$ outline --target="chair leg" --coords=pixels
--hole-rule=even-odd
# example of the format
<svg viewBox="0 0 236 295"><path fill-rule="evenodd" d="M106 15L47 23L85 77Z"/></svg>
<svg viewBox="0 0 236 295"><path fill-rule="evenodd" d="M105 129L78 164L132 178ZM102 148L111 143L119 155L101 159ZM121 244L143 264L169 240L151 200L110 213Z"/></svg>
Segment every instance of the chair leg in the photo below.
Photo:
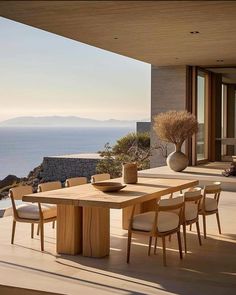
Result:
<svg viewBox="0 0 236 295"><path fill-rule="evenodd" d="M202 218L203 216L203 227L204 235L204 239L206 239L206 217L203 213Z"/></svg>
<svg viewBox="0 0 236 295"><path fill-rule="evenodd" d="M12 231L11 244L15 243L14 242L15 230L16 226L16 222L17 221L13 220L12 229Z"/></svg>
<svg viewBox="0 0 236 295"><path fill-rule="evenodd" d="M197 231L199 243L200 247L202 245L201 238L200 229L199 225L199 221L197 221L196 224Z"/></svg>
<svg viewBox="0 0 236 295"><path fill-rule="evenodd" d="M189 230L192 231L192 224L190 224L190 226Z"/></svg>
<svg viewBox="0 0 236 295"><path fill-rule="evenodd" d="M127 249L127 263L129 263L130 259L131 242L132 234L129 230L128 234Z"/></svg>
<svg viewBox="0 0 236 295"><path fill-rule="evenodd" d="M33 240L34 236L34 223L32 223L31 226L31 237Z"/></svg>
<svg viewBox="0 0 236 295"><path fill-rule="evenodd" d="M167 266L166 261L166 249L165 236L163 236L162 239L163 255L163 265L166 266Z"/></svg>
<svg viewBox="0 0 236 295"><path fill-rule="evenodd" d="M183 231L184 243L185 253L187 253L187 245L186 230L186 224L183 224Z"/></svg>
<svg viewBox="0 0 236 295"><path fill-rule="evenodd" d="M157 243L157 236L155 239L154 252L155 256L156 255Z"/></svg>
<svg viewBox="0 0 236 295"><path fill-rule="evenodd" d="M171 242L171 235L169 235L169 242Z"/></svg>
<svg viewBox="0 0 236 295"><path fill-rule="evenodd" d="M40 224L38 224L37 231L37 235L39 235L40 229Z"/></svg>
<svg viewBox="0 0 236 295"><path fill-rule="evenodd" d="M183 257L182 253L182 249L181 238L180 231L178 231L177 234L178 241L179 251L180 259L184 258Z"/></svg>
<svg viewBox="0 0 236 295"><path fill-rule="evenodd" d="M44 223L42 222L40 222L40 233L41 247L41 251L44 251Z"/></svg>
<svg viewBox="0 0 236 295"><path fill-rule="evenodd" d="M152 243L152 236L150 236L149 239L149 245L148 252L148 256L150 256Z"/></svg>
<svg viewBox="0 0 236 295"><path fill-rule="evenodd" d="M54 230L55 226L55 221L53 221L52 223L52 227Z"/></svg>
<svg viewBox="0 0 236 295"><path fill-rule="evenodd" d="M219 232L219 234L221 234L221 230L220 221L219 214L217 211L216 215L217 221Z"/></svg>

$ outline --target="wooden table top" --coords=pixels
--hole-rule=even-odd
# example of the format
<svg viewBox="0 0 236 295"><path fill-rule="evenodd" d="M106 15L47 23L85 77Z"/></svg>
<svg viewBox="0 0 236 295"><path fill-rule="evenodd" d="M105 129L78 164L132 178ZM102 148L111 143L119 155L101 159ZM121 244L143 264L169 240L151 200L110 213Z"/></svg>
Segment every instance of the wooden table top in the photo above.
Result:
<svg viewBox="0 0 236 295"><path fill-rule="evenodd" d="M23 201L30 202L36 202L54 204L60 204L80 206L88 206L105 207L119 209L142 202L146 201L184 189L198 185L198 180L169 179L162 178L144 178L138 177L138 183L134 184L128 184L125 188L118 192L113 192L105 193L97 190L90 184L91 183L72 187L27 195L23 197ZM122 178L119 178L110 180L113 181L122 182Z"/></svg>

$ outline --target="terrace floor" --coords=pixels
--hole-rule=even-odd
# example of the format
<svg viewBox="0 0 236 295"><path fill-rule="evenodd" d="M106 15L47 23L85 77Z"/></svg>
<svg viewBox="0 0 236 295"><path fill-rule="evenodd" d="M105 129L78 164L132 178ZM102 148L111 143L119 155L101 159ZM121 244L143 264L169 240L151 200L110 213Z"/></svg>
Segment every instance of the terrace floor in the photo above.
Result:
<svg viewBox="0 0 236 295"><path fill-rule="evenodd" d="M172 170L167 166L163 166L139 171L139 176L142 177L166 178L174 179L178 178L187 179L198 179L199 183L202 187L215 181L220 181L223 189L230 191L236 191L236 180L235 176L226 177L221 174L226 169L230 167L231 162L211 162L206 164L195 166L188 166L185 170L180 172L176 172Z"/></svg>
<svg viewBox="0 0 236 295"><path fill-rule="evenodd" d="M235 294L236 284L236 192L223 192L220 202L220 211L222 230L223 234L219 237L215 217L210 215L207 220L208 238L203 241L203 247L199 247L194 226L193 232L188 232L188 241L189 253L185 255L183 261L179 260L176 239L172 238L172 242L167 242L167 267L162 267L162 250L158 247L158 254L147 257L147 240L141 236L134 236L131 252L131 262L128 266L125 261L126 253L126 238L127 232L121 229L121 210L111 210L111 252L109 257L102 259L95 259L78 256L58 256L55 251L55 232L50 225L46 225L45 236L45 252L41 254L39 239L36 235L35 239L30 239L30 225L17 223L15 245L10 245L11 227L11 217L0 218L0 294L25 294L41 294L41 292L26 291L30 289L45 291L49 294L103 294L170 294L195 295L203 294L226 295ZM22 290L2 286L27 288Z"/></svg>

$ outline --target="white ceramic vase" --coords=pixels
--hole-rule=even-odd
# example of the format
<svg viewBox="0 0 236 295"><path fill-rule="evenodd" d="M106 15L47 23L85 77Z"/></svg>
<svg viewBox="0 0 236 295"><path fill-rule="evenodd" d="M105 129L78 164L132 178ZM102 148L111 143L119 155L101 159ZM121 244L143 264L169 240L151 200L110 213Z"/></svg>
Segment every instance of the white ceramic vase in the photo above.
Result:
<svg viewBox="0 0 236 295"><path fill-rule="evenodd" d="M175 151L168 155L167 160L167 164L171 170L172 169L174 171L179 172L184 170L188 165L189 161L187 157L181 150L181 148L182 144L180 145L175 145Z"/></svg>

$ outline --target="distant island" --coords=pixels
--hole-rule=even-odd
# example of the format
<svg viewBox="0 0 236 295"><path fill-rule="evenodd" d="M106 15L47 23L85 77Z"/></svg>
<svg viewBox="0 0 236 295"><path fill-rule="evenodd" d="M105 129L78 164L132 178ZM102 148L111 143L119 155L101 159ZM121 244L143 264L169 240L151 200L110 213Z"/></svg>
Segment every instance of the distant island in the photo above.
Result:
<svg viewBox="0 0 236 295"><path fill-rule="evenodd" d="M114 119L104 120L98 120L87 118L83 118L75 116L49 116L37 117L29 116L27 117L18 117L7 120L0 122L0 127L94 127L124 127L135 128L136 122L135 120L118 120Z"/></svg>

